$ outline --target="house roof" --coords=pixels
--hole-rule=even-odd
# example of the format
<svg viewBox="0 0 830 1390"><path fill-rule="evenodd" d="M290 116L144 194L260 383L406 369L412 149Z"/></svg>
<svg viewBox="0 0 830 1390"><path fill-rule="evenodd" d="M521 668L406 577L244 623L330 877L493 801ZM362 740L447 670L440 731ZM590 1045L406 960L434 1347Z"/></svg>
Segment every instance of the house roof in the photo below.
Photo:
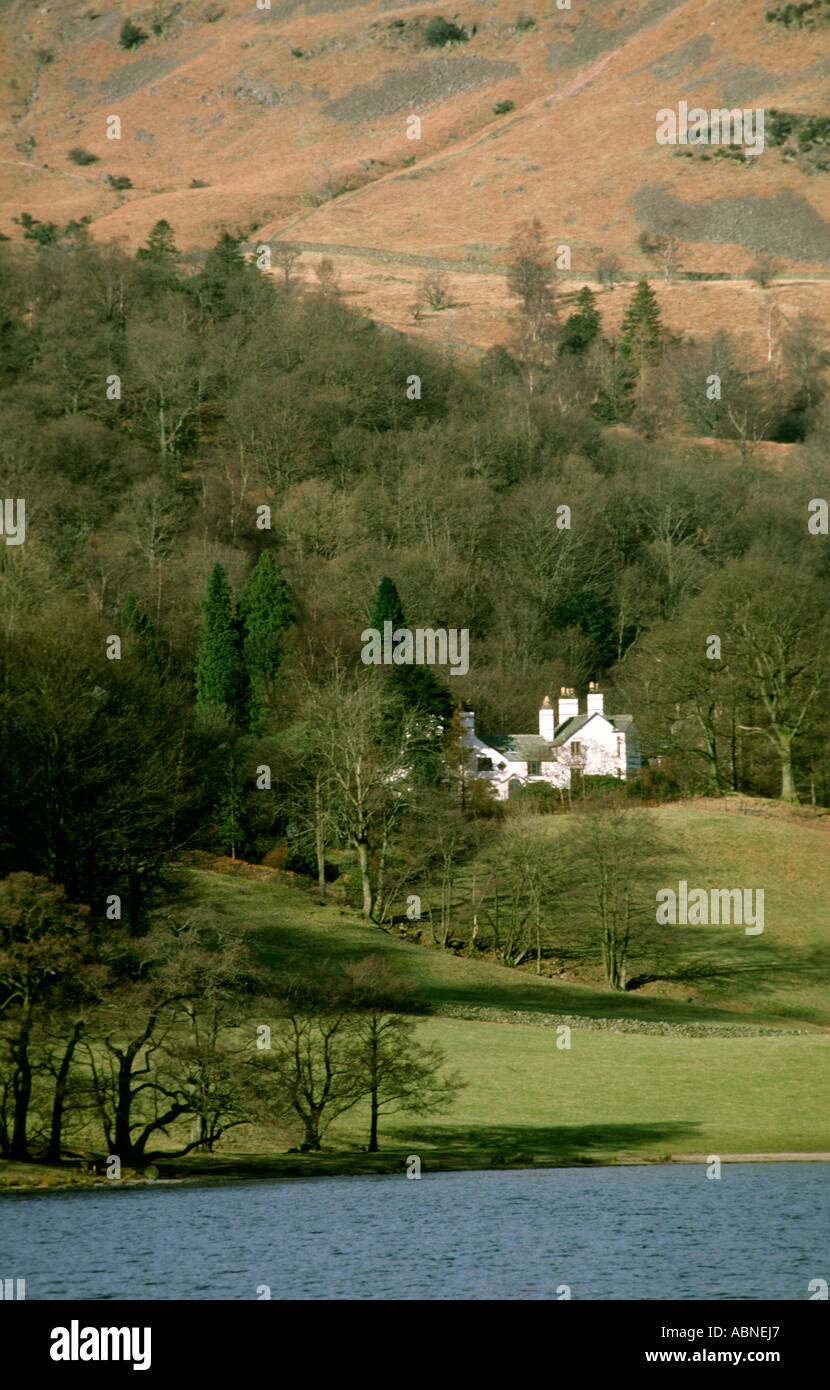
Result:
<svg viewBox="0 0 830 1390"><path fill-rule="evenodd" d="M553 750L565 744L593 719L598 718L606 720L616 732L623 733L634 724L632 715L610 715L593 711L592 714L575 716L563 722L556 730L552 742L536 734L474 735L468 740L468 746L481 755L495 753L507 761L518 762L542 762L555 760Z"/></svg>
<svg viewBox="0 0 830 1390"><path fill-rule="evenodd" d="M524 735L518 734L489 736L487 740L489 746L498 752L507 760L523 762L530 761L543 761L551 759L552 744L538 735Z"/></svg>
<svg viewBox="0 0 830 1390"><path fill-rule="evenodd" d="M573 717L563 722L555 731L553 746L558 748L567 742L593 719L598 718L605 719L617 733L623 733L634 723L632 715L612 715L596 711L589 714Z"/></svg>

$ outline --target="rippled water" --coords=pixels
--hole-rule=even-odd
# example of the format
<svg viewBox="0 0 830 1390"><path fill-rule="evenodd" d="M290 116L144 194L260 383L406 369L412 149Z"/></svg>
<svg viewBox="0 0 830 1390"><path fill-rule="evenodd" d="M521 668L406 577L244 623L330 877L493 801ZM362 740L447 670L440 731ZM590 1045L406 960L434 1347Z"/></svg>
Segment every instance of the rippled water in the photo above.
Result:
<svg viewBox="0 0 830 1390"><path fill-rule="evenodd" d="M272 1298L453 1299L556 1299L568 1285L573 1299L807 1299L809 1280L829 1277L830 1173L823 1163L724 1164L721 1180L707 1180L704 1165L435 1174L409 1181L404 1175L155 1186L0 1197L0 1277L26 1277L28 1299L257 1299L267 1284Z"/></svg>

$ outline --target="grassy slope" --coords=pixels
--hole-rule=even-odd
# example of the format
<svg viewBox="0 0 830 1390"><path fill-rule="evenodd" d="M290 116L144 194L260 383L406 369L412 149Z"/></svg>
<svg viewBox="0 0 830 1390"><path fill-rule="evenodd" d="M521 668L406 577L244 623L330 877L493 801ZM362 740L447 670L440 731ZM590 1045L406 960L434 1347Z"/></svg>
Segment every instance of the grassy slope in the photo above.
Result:
<svg viewBox="0 0 830 1390"><path fill-rule="evenodd" d="M417 1152L454 1166L490 1162L496 1156L533 1155L537 1161L653 1159L672 1154L830 1151L830 1039L823 1030L805 1036L692 1038L573 1029L571 1050L557 1049L554 1029L433 1016L418 1026L424 1040L437 1040L468 1083L449 1114L425 1120L390 1115L382 1127L382 1139L400 1153ZM193 875L199 891L216 909L243 925L261 956L278 972L313 970L316 961L354 960L376 951L433 1002L651 1020L820 1025L828 1021L827 972L820 969L827 937L823 908L830 886L830 857L823 853L830 827L818 822L746 817L684 806L662 808L658 817L674 839L674 871L693 885L765 887L766 921L764 936L750 939L737 930L705 929L692 935L692 945L736 966L734 979L694 1005L652 996L639 998L552 981L403 942L333 906L321 909L300 889L252 883L204 873ZM344 1118L329 1136L334 1149L365 1142L365 1117L359 1110ZM268 1136L240 1136L232 1147L249 1152L269 1147Z"/></svg>
<svg viewBox="0 0 830 1390"><path fill-rule="evenodd" d="M765 924L762 936L746 936L740 927L678 928L683 957L723 972L694 981L695 1003L649 995L612 993L461 958L404 942L334 906L319 908L305 892L278 884L266 885L204 873L193 875L197 890L218 910L245 926L264 961L281 972L311 969L320 959L354 960L379 951L396 971L434 1002L651 1020L762 1023L778 1026L830 1025L830 946L825 905L830 897L830 819L771 818L738 815L683 805L664 807L654 814L673 847L657 882L674 888L682 877L693 887L742 887L765 889ZM553 817L545 822L554 836L562 822Z"/></svg>
<svg viewBox="0 0 830 1390"><path fill-rule="evenodd" d="M827 937L823 905L830 889L830 857L824 852L830 827L821 822L751 818L682 806L662 808L658 817L675 842L673 871L692 885L765 887L766 931L758 939L712 928L694 934L697 948L738 966L732 984L695 1003L619 994L545 979L404 942L332 905L322 909L301 889L194 871L190 881L199 899L242 930L276 975L311 972L323 961L349 961L377 952L434 1003L649 1021L813 1025L809 1034L770 1036L664 1036L573 1027L570 1050L558 1048L555 1028L432 1016L417 1024L421 1040L438 1042L467 1084L448 1114L426 1118L392 1115L381 1119L381 1155L354 1153L367 1142L366 1110L350 1112L330 1130L324 1156L285 1154L300 1138L297 1130L245 1129L232 1134L216 1156L192 1157L161 1169L191 1174L372 1171L402 1167L407 1154L418 1153L426 1167L458 1168L515 1162L655 1161L671 1155L830 1153L830 1036L821 1025L828 1021L827 971L820 968ZM0 1184L50 1185L70 1175L5 1164Z"/></svg>

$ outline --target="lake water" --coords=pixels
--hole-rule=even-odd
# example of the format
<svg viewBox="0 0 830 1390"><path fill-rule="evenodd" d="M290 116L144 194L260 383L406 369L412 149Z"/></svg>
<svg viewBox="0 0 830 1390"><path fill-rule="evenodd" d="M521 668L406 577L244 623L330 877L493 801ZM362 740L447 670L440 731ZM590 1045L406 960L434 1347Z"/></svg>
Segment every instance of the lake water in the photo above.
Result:
<svg viewBox="0 0 830 1390"><path fill-rule="evenodd" d="M26 1299L257 1299L267 1284L272 1298L449 1299L557 1299L568 1285L573 1299L807 1299L810 1280L830 1277L830 1171L824 1163L724 1164L720 1181L706 1179L704 1165L433 1174L411 1181L403 1175L174 1185L0 1196L0 1277L26 1278Z"/></svg>

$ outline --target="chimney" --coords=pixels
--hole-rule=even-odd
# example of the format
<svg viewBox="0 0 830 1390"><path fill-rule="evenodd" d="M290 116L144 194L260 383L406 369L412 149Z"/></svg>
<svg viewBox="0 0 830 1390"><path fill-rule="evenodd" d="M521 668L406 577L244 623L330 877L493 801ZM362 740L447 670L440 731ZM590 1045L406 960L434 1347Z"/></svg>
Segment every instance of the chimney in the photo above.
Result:
<svg viewBox="0 0 830 1390"><path fill-rule="evenodd" d="M560 690L560 697L558 701L558 723L561 724L571 718L578 716L579 710L579 703L573 689L562 687Z"/></svg>
<svg viewBox="0 0 830 1390"><path fill-rule="evenodd" d="M474 712L470 711L460 711L460 722L462 730L462 738L465 743L468 738L473 738L475 733L474 722Z"/></svg>
<svg viewBox="0 0 830 1390"><path fill-rule="evenodd" d="M550 702L550 698L546 695L539 710L539 737L548 742L552 742L554 737L554 728L555 724L554 715L554 710Z"/></svg>
<svg viewBox="0 0 830 1390"><path fill-rule="evenodd" d="M590 683L587 698L587 715L596 714L603 714L604 697L602 693L597 690L596 683Z"/></svg>

